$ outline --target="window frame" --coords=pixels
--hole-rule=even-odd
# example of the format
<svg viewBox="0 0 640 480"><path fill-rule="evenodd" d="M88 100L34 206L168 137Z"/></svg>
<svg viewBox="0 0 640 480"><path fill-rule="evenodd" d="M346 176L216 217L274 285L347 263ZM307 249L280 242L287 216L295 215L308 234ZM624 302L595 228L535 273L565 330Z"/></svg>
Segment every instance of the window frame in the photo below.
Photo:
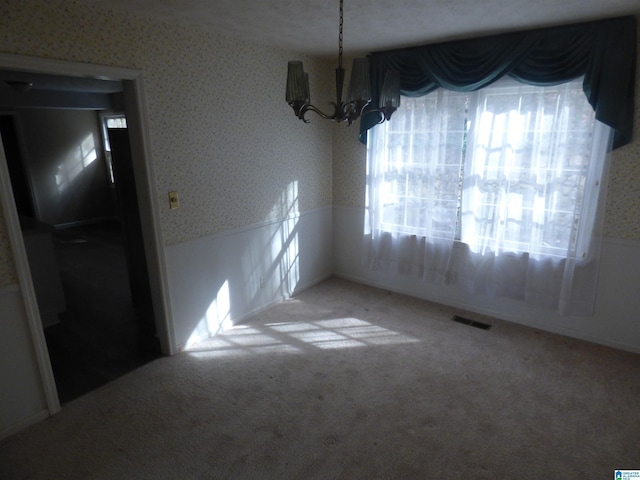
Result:
<svg viewBox="0 0 640 480"><path fill-rule="evenodd" d="M560 90L566 89L565 85L572 84L572 93L579 91L583 96L581 79L561 83L555 86L536 86L520 83L512 79L506 80L502 79L494 84L474 92L457 92L447 91L449 96L459 98L463 97L467 98L461 156L459 181L457 193L457 210L455 224L454 242L464 244L462 232L463 224L461 216L463 207L465 169L469 168L470 161L466 158L470 140L468 136L474 134L474 121L478 104L486 97L515 93L519 94L538 93L540 89L552 89L556 87ZM398 205L399 202L378 205L375 209L382 209L382 217L379 224L382 230L397 234L404 235L425 236L421 232L421 226L409 225L405 216L404 221L395 223L385 220L386 210L392 205ZM566 251L576 251L575 237L567 240L566 248L551 247L538 250L535 254L559 258L567 258ZM594 114L590 122L593 126L590 131L593 136L596 127L608 129L610 133L607 148L599 153L602 157L602 162L606 162L606 156L610 150L613 133L611 129L597 121ZM583 241L579 252L576 253L576 260L580 262L588 262L592 258L588 241L585 246ZM438 89L423 97L412 98L403 97L403 104L408 99L414 102L431 95L441 95L442 89ZM589 172L582 171L582 176L585 182L600 182L601 173L596 179L589 178ZM531 253L531 249L522 249L504 252L517 254ZM393 132L394 125L390 122L385 128L385 136ZM367 210L370 210L369 201L371 197L369 181L367 183ZM370 175L370 162L368 158L367 163L367 175ZM588 219L587 224L593 225L596 219ZM590 170L584 166L575 170ZM584 97L585 105L590 107L586 97ZM601 203L602 199L596 199L596 203ZM589 161L593 161L593 152ZM396 133L401 131L396 129Z"/></svg>

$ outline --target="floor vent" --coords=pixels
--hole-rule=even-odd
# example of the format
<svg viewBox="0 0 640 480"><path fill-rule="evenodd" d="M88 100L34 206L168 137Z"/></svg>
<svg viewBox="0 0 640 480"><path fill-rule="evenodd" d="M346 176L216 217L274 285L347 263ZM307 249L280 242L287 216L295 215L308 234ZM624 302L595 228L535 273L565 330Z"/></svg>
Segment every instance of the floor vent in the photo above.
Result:
<svg viewBox="0 0 640 480"><path fill-rule="evenodd" d="M490 326L492 325L481 322L473 320L463 317L456 315L455 315L450 319L453 321L463 324L486 330L488 330L492 327Z"/></svg>

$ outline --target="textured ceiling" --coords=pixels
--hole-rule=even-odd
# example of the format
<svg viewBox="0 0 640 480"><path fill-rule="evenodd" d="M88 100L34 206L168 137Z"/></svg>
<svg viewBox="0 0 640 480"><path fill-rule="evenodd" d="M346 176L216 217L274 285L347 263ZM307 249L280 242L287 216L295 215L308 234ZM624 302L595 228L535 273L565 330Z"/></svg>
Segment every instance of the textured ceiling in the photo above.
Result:
<svg viewBox="0 0 640 480"><path fill-rule="evenodd" d="M347 55L363 54L374 51L529 28L556 25L633 14L640 15L640 0L344 0L344 50ZM294 51L333 58L337 55L339 9L339 0L78 0L82 2L161 21L201 27L237 38ZM34 89L107 93L121 90L121 83L10 72L0 70L0 92L6 93L8 89L18 90L19 86L11 86L4 81L34 82Z"/></svg>
<svg viewBox="0 0 640 480"><path fill-rule="evenodd" d="M640 14L640 0L344 0L344 49L346 54L359 54L374 51L527 28L556 25L631 14ZM80 0L86 3L94 3L143 17L151 17L168 22L177 22L209 28L225 34L260 43L315 55L329 56L337 53L338 13L339 0Z"/></svg>

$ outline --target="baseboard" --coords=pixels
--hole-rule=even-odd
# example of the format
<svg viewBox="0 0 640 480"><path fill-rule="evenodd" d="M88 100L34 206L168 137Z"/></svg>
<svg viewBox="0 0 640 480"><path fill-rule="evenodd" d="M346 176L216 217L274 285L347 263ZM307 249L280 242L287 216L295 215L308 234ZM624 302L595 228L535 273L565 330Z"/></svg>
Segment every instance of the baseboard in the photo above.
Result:
<svg viewBox="0 0 640 480"><path fill-rule="evenodd" d="M91 219L81 220L63 223L57 224L52 227L56 230L60 230L70 228L96 224L105 222L110 221L119 221L119 218L114 216L110 216L106 217L103 217Z"/></svg>
<svg viewBox="0 0 640 480"><path fill-rule="evenodd" d="M319 278L308 282L300 286L300 284L296 285L295 292L289 296L287 295L280 296L263 305L260 306L232 320L234 325L242 323L248 319L267 310L272 307L281 303L315 286L332 277L332 274L327 274Z"/></svg>
<svg viewBox="0 0 640 480"><path fill-rule="evenodd" d="M308 282L301 286L300 285L296 286L295 292L290 296L279 296L273 299L269 302L249 311L244 314L232 319L231 320L232 325L239 325L252 317L261 313L309 289L332 277L334 275L330 273L315 280ZM190 344L182 344L176 347L178 352L183 352L189 349L190 347L215 336L217 334L209 334L191 338Z"/></svg>
<svg viewBox="0 0 640 480"><path fill-rule="evenodd" d="M299 294L329 279L335 275L331 272L317 278L317 279L313 280L301 285L299 283L296 287L291 297L294 297Z"/></svg>
<svg viewBox="0 0 640 480"><path fill-rule="evenodd" d="M0 443L7 439L11 436L35 424L44 420L50 416L49 411L43 410L36 414L20 422L11 425L0 430Z"/></svg>
<svg viewBox="0 0 640 480"><path fill-rule="evenodd" d="M249 318L285 301L288 297L277 297L271 301L244 314L235 318L231 319L231 325L233 326L241 324ZM177 345L177 352L182 352L186 351L193 346L210 338L214 337L219 333L209 333L196 336L197 337L190 337L189 342Z"/></svg>
<svg viewBox="0 0 640 480"><path fill-rule="evenodd" d="M533 325L518 318L490 309L468 304L464 302L453 302L434 296L428 298L425 296L418 296L414 293L409 291L356 276L335 272L334 276L345 280L404 295L447 306L452 308L475 313L494 318L526 327L544 331L616 349L640 354L640 348L634 345L631 345L605 338L587 334L573 329L565 328L560 326L544 325Z"/></svg>

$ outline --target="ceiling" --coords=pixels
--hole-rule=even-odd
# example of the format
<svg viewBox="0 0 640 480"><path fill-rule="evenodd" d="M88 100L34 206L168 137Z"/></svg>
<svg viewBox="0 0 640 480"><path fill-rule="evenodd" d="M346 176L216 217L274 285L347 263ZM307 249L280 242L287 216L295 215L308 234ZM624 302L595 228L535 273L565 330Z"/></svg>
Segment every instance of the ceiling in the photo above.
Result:
<svg viewBox="0 0 640 480"><path fill-rule="evenodd" d="M344 54L360 54L375 51L522 29L563 24L640 13L640 0L348 0L344 0ZM337 55L339 8L339 0L80 0L147 18L151 17L165 21L199 26L242 39L319 56Z"/></svg>
<svg viewBox="0 0 640 480"><path fill-rule="evenodd" d="M593 20L631 14L640 14L640 0L344 0L344 51L346 55L360 55L375 51L530 28ZM160 21L204 28L235 38L312 55L333 58L337 55L339 11L339 0L79 0L85 3ZM32 90L40 90L107 94L123 90L120 82L6 71L0 71L0 99L17 95L24 83L33 83Z"/></svg>

